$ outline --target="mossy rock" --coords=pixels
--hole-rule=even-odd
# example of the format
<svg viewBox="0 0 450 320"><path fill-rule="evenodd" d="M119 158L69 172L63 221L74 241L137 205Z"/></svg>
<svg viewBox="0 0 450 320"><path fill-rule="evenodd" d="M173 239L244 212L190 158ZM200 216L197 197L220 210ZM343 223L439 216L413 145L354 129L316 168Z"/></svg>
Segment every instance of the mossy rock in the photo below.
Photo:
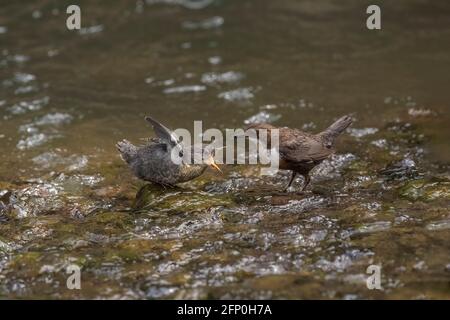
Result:
<svg viewBox="0 0 450 320"><path fill-rule="evenodd" d="M223 206L229 206L233 204L231 196L226 194L212 194L201 191L184 190L179 188L165 190L161 188L151 185L147 185L140 189L136 196L133 206L134 210L152 209L150 210L169 212L186 212L201 211L212 207Z"/></svg>
<svg viewBox="0 0 450 320"><path fill-rule="evenodd" d="M10 263L8 267L10 270L14 270L18 271L21 275L25 275L29 277L36 277L39 273L41 266L42 254L39 252L25 252L14 256Z"/></svg>
<svg viewBox="0 0 450 320"><path fill-rule="evenodd" d="M134 216L128 213L122 212L101 212L88 217L80 226L80 233L89 232L97 233L102 234L118 234L122 233L126 230L133 227Z"/></svg>
<svg viewBox="0 0 450 320"><path fill-rule="evenodd" d="M399 189L399 195L411 201L425 201L446 200L450 200L450 181L428 181L424 179L409 181Z"/></svg>

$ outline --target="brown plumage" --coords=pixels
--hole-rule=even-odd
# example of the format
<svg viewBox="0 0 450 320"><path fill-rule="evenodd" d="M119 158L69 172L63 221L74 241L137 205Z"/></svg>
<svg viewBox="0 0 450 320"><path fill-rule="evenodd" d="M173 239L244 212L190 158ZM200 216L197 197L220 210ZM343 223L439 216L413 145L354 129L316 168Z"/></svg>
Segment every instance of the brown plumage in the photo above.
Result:
<svg viewBox="0 0 450 320"><path fill-rule="evenodd" d="M304 192L310 181L310 177L309 172L316 166L331 155L335 151L334 147L336 139L352 122L351 116L343 116L322 132L316 134L312 134L295 129L285 127L279 128L273 126L269 124L253 124L246 128L246 130L253 129L257 131L261 129L267 129L269 138L271 129L279 129L279 153L280 155L279 168L283 170L291 170L292 174L291 178L285 190L286 191L291 185L297 174L303 175L305 181L302 190Z"/></svg>

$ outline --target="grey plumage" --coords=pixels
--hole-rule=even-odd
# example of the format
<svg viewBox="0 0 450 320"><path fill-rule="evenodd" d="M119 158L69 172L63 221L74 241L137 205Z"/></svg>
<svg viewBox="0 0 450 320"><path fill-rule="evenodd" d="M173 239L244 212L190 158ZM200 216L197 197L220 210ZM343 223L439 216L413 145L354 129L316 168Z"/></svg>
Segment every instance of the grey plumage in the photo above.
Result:
<svg viewBox="0 0 450 320"><path fill-rule="evenodd" d="M170 130L152 118L146 116L146 120L151 123L156 133L157 137L150 140L147 144L140 146L135 146L126 140L119 141L116 146L121 155L122 159L126 162L134 174L139 178L143 180L167 186L173 186L178 183L189 181L201 175L209 165L216 167L213 161L214 149L205 145L197 146L186 146L182 143L178 142L178 137ZM172 152L176 152L182 161L179 163L172 161ZM193 161L194 158L201 159L204 153L208 161L197 164Z"/></svg>

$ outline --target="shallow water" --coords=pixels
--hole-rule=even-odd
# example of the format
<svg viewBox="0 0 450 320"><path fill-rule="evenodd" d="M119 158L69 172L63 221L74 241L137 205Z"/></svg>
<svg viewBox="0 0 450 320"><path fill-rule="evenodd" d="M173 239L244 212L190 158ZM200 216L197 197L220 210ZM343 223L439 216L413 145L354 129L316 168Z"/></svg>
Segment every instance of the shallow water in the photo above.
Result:
<svg viewBox="0 0 450 320"><path fill-rule="evenodd" d="M148 0L144 2L115 1L106 5L82 1L82 31L68 31L65 27L65 7L53 1L0 5L0 297L25 298L334 298L347 299L370 298L450 298L450 155L449 138L450 5L443 1L382 1L382 31L371 32L365 29L365 10L368 3L357 1L237 1ZM120 159L113 145L124 137L136 143L153 134L142 118L148 113L172 128L192 128L193 120L203 120L204 128L231 128L262 120L318 132L341 114L352 114L356 121L340 141L337 154L314 170L311 188L304 194L278 194L290 176L284 171L273 177L260 176L258 168L247 166L224 166L224 176L211 172L176 189L163 190L136 180ZM66 268L73 263L82 267L82 290L66 289ZM382 265L382 290L368 290L366 268L372 264ZM300 177L294 186L300 189Z"/></svg>

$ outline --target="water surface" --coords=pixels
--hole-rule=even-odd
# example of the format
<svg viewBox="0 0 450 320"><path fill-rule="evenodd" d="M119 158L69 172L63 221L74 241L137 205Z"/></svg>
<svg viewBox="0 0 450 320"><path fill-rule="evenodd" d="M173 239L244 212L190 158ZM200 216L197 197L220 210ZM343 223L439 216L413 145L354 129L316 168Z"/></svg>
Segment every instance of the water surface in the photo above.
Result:
<svg viewBox="0 0 450 320"><path fill-rule="evenodd" d="M68 31L65 27L65 2L41 1L2 3L0 12L0 296L12 298L258 298L421 299L450 298L450 202L449 143L450 5L443 1L382 1L382 31L367 31L365 24L367 1L220 1L164 0L97 2L80 1L82 12L82 31ZM228 165L223 176L210 171L203 176L172 190L163 190L135 179L118 156L114 144L124 137L135 143L154 134L142 118L148 113L172 128L192 128L193 120L202 120L205 128L233 128L260 121L318 132L342 114L352 114L356 121L339 142L337 154L314 171L311 188L304 194L278 195L290 177L286 171L272 177L260 176L258 167ZM382 291L366 289L366 268L372 264L382 265ZM82 267L82 290L67 290L65 269L72 263ZM294 185L299 189L302 181L299 177Z"/></svg>

